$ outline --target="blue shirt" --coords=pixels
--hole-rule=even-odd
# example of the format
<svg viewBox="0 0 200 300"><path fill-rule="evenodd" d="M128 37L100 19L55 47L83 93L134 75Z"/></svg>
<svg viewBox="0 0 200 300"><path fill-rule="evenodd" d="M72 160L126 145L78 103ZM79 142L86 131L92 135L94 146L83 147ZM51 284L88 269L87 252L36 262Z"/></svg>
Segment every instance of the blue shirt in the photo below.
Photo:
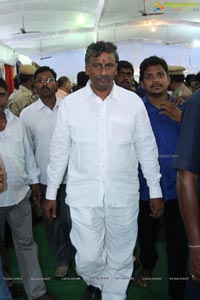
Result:
<svg viewBox="0 0 200 300"><path fill-rule="evenodd" d="M162 176L160 182L164 200L166 201L177 198L176 185L176 170L172 168L171 164L173 159L178 138L180 129L180 125L178 122L174 121L167 116L159 114L160 110L156 107L149 103L145 95L142 99L146 107L150 120L151 124L156 140L158 148L160 169ZM150 199L149 194L149 190L145 179L142 174L141 169L139 173L140 185L140 199L147 201ZM172 98L169 98L169 101L172 101Z"/></svg>

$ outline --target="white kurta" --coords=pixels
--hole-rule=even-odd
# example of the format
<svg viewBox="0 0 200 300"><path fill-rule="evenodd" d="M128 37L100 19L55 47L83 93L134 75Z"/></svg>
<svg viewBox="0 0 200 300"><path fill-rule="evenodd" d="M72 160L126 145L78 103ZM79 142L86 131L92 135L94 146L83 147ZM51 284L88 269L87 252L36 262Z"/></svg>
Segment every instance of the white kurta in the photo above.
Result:
<svg viewBox="0 0 200 300"><path fill-rule="evenodd" d="M97 207L107 206L116 207L123 207L132 206L139 201L138 161L140 164L149 186L151 199L162 195L159 183L160 179L159 167L157 159L158 155L156 144L147 113L143 103L137 95L115 85L110 95L103 101L93 93L88 82L86 87L78 91L67 96L61 103L50 147L50 163L48 167L48 180L47 199L56 199L56 193L68 163L67 200L69 205L78 207L82 206Z"/></svg>

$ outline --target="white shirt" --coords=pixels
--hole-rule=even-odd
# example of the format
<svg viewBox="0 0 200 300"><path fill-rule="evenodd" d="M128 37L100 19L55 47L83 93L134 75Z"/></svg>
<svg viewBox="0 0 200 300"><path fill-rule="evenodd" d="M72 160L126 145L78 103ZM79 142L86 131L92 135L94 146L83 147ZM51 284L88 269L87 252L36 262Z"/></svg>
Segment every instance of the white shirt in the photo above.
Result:
<svg viewBox="0 0 200 300"><path fill-rule="evenodd" d="M110 95L103 101L93 92L89 82L86 87L75 92L67 96L62 102L58 112L57 119L50 147L50 163L47 168L48 184L46 198L51 200L56 199L56 193L62 178L64 172L68 164L67 199L69 206L79 206L100 207L104 206L117 207L124 207L138 205L139 195L138 166L138 160L141 165L149 186L151 198L162 197L159 181L161 176L159 170L157 147L146 110L142 101L136 94L114 85Z"/></svg>
<svg viewBox="0 0 200 300"><path fill-rule="evenodd" d="M45 185L47 184L47 167L49 160L49 147L56 119L58 108L62 100L57 100L53 109L52 110L47 106L40 99L35 102L27 107L21 112L20 117L24 124L27 131L27 134L29 141L34 153L37 165L40 170L39 182Z"/></svg>
<svg viewBox="0 0 200 300"><path fill-rule="evenodd" d="M6 109L5 112L7 120L7 124L5 130L0 131L0 154L1 164L3 168L4 176L4 184L5 188L3 192L0 193L0 207L10 206L17 204L23 200L30 188L28 184L33 184L38 183L39 170L36 166L33 154L27 138L26 133L24 126L18 117L14 116L10 111Z"/></svg>

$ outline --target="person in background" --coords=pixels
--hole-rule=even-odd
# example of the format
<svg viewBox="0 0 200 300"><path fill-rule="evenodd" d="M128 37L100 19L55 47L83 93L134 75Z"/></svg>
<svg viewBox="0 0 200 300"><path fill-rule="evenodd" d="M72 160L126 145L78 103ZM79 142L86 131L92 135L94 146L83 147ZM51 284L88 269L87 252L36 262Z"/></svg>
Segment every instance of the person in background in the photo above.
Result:
<svg viewBox="0 0 200 300"><path fill-rule="evenodd" d="M185 102L192 93L192 91L185 85L184 80L185 80L185 76L183 72L185 71L185 68L181 66L168 66L168 70L170 78L169 90L172 91L172 96L175 101L180 101L181 99Z"/></svg>
<svg viewBox="0 0 200 300"><path fill-rule="evenodd" d="M20 118L23 122L27 131L27 135L35 156L36 163L40 170L39 180L42 194L41 201L42 207L44 202L47 184L47 166L49 159L49 151L50 143L57 115L59 107L61 103L61 99L58 99L55 94L57 89L56 79L57 75L54 70L46 66L41 66L35 73L35 87L37 92L40 97L38 101L35 102L23 110L20 115ZM69 235L71 227L71 221L69 208L65 203L66 191L66 177L65 175L59 188L57 196L57 217L52 223L43 215L44 224L49 248L54 257L55 257L56 263L55 277L60 278L65 277L68 273L70 266L74 260L75 251L71 243Z"/></svg>
<svg viewBox="0 0 200 300"><path fill-rule="evenodd" d="M87 284L83 300L122 300L126 299L126 292L133 269L132 257L137 235L137 221L139 202L138 161L140 162L149 185L151 198L158 198L162 197L159 183L160 177L157 148L153 134L145 108L140 98L134 93L115 85L114 80L117 71L118 55L116 46L110 42L99 41L88 45L85 56L85 67L90 79L85 87L73 93L63 100L59 109L56 123L50 147L50 161L47 169L48 183L44 207L47 217L51 220L56 219L56 198L57 190L68 165L67 196L66 200L70 207L72 222L71 236L72 242L76 249L76 268L78 273Z"/></svg>
<svg viewBox="0 0 200 300"><path fill-rule="evenodd" d="M191 88L193 94L196 90L200 88L200 72L198 72L191 80Z"/></svg>
<svg viewBox="0 0 200 300"><path fill-rule="evenodd" d="M15 75L14 80L14 90L10 95L8 99L8 108L11 112L12 108L12 104L15 98L15 96L17 92L19 89L20 83L19 79L19 75L17 75L19 74Z"/></svg>
<svg viewBox="0 0 200 300"><path fill-rule="evenodd" d="M159 219L161 216L160 212L164 212L164 225L166 237L167 262L168 266L168 288L169 294L172 300L183 300L187 265L187 248L185 232L182 222L178 204L178 200L176 188L176 172L171 166L180 129L180 124L182 112L180 108L173 103L173 99L167 93L169 84L168 67L166 61L156 56L152 56L144 59L140 66L140 81L145 91L146 95L143 100L148 113L157 144L159 153L159 161L162 175L161 180L161 185L164 201L156 199L150 199L147 182L140 171L140 205L138 223L138 238L140 250L140 259L142 267L141 271L136 278L136 283L142 288L147 288L150 282L157 258L156 244L158 228L160 227Z"/></svg>
<svg viewBox="0 0 200 300"><path fill-rule="evenodd" d="M11 110L14 115L19 116L21 111L23 110L23 108L29 105L34 102L33 94L34 88L34 74L36 70L36 68L32 65L21 65L19 69L19 76L20 84L19 89L15 94L11 107Z"/></svg>
<svg viewBox="0 0 200 300"><path fill-rule="evenodd" d="M189 74L186 76L185 77L185 81L184 82L187 88L188 87L193 93L191 85L191 81L194 81L195 76L194 72L193 74Z"/></svg>
<svg viewBox="0 0 200 300"><path fill-rule="evenodd" d="M4 242L4 234L5 222L7 221L11 230L15 250L19 268L25 290L29 300L52 300L57 299L47 291L44 282L38 259L37 246L33 238L32 227L32 218L31 207L29 199L30 195L30 185L34 196L38 201L40 197L40 191L38 181L39 170L36 165L33 153L27 138L25 129L20 119L12 114L8 109L6 109L8 100L7 91L7 83L0 77L0 150L1 166L4 174L3 183L3 191L0 192L0 237Z"/></svg>
<svg viewBox="0 0 200 300"><path fill-rule="evenodd" d="M131 63L125 60L122 60L118 62L117 69L117 73L115 77L115 83L119 86L131 91L133 91L133 87L132 83L134 79L134 71L133 67Z"/></svg>
<svg viewBox="0 0 200 300"><path fill-rule="evenodd" d="M77 85L75 90L81 89L81 88L85 87L89 79L89 77L86 73L85 71L80 71L79 73L78 71L77 78Z"/></svg>
<svg viewBox="0 0 200 300"><path fill-rule="evenodd" d="M177 177L177 186L179 198L179 203L182 216L186 230L188 240L189 256L189 265L190 277L186 287L185 300L196 300L200 299L200 186L199 182L200 170L200 141L199 137L200 133L200 88L188 99L183 115L181 129L172 166L178 170Z"/></svg>
<svg viewBox="0 0 200 300"><path fill-rule="evenodd" d="M58 88L56 92L56 98L61 99L62 99L66 96L72 92L72 84L69 78L65 76L63 76L59 78L57 82L58 86Z"/></svg>

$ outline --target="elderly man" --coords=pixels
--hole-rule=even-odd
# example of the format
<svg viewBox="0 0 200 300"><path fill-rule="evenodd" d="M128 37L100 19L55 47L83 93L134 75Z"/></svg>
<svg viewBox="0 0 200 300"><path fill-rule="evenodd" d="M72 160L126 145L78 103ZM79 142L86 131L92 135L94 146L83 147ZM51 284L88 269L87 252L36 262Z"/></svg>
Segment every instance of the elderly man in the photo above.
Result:
<svg viewBox="0 0 200 300"><path fill-rule="evenodd" d="M136 94L115 85L114 78L116 74L118 59L117 48L113 43L101 41L88 46L85 56L86 71L90 79L85 87L70 95L62 102L59 110L50 148L50 162L48 166L48 183L45 207L47 217L53 220L56 216L56 193L68 164L67 201L70 207L72 222L71 239L77 251L76 258L77 271L88 285L84 295L84 300L100 299L107 300L126 300L126 291L133 270L132 255L137 235L137 221L139 202L138 161L140 163L148 182L151 198L161 198L162 194L159 183L160 175L157 157L158 155L155 140L145 108L141 100Z"/></svg>
<svg viewBox="0 0 200 300"><path fill-rule="evenodd" d="M3 241L4 235L5 221L7 221L10 227L19 267L25 290L29 300L51 300L56 299L47 292L39 264L37 252L37 245L33 239L32 228L32 219L31 206L29 201L30 193L30 186L31 186L34 197L39 199L40 195L38 181L39 170L36 166L33 154L26 135L25 129L21 121L6 108L8 100L7 95L7 86L4 80L0 77L0 163L4 174L2 191L0 193L0 236Z"/></svg>
<svg viewBox="0 0 200 300"><path fill-rule="evenodd" d="M58 99L62 99L72 92L72 84L69 78L65 76L63 76L59 78L57 82L58 86L57 93L56 91L56 96Z"/></svg>

